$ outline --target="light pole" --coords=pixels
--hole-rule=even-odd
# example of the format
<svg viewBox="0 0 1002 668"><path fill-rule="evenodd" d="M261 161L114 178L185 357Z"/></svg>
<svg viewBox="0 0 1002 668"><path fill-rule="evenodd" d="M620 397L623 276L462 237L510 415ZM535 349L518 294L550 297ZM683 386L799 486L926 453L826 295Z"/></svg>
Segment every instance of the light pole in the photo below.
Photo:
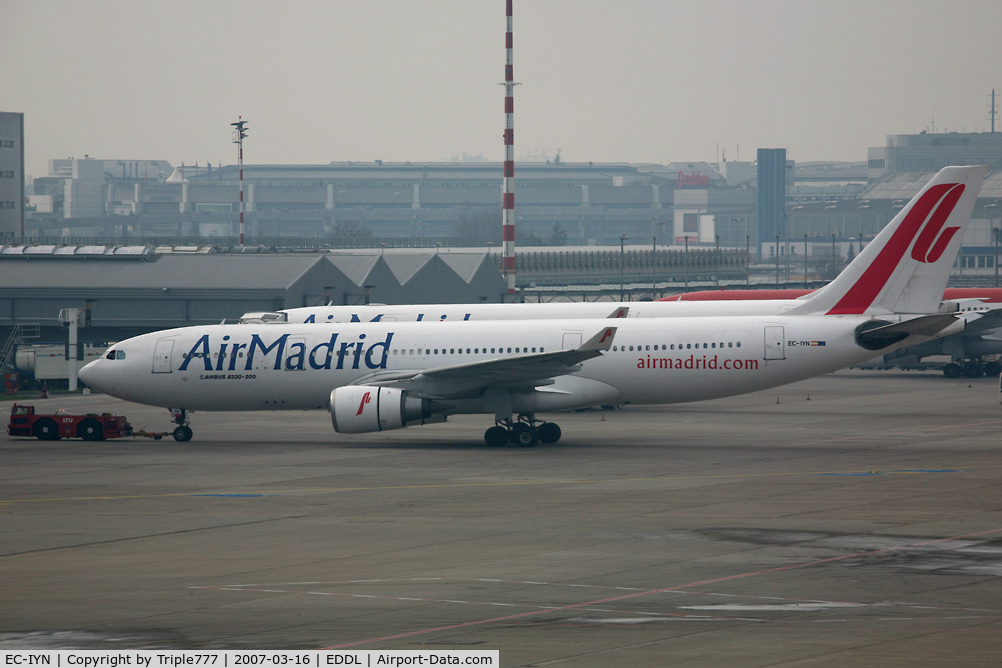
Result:
<svg viewBox="0 0 1002 668"><path fill-rule="evenodd" d="M746 286L750 279L748 278L749 264L748 251L749 253L749 238L747 232L747 224L746 217L731 217L730 220L732 224L731 230L731 239L735 236L734 232L736 231L734 224L740 222L744 225L743 226L746 238Z"/></svg>
<svg viewBox="0 0 1002 668"><path fill-rule="evenodd" d="M746 287L750 287L750 237L747 233L746 236Z"/></svg>
<svg viewBox="0 0 1002 668"><path fill-rule="evenodd" d="M624 233L620 235L621 255L621 288L620 301L625 301L624 297L625 275L625 254L624 243L628 238Z"/></svg>
<svg viewBox="0 0 1002 668"><path fill-rule="evenodd" d="M804 288L807 289L808 287L808 260L807 256L808 236L807 234L804 234L805 243L804 248Z"/></svg>
<svg viewBox="0 0 1002 668"><path fill-rule="evenodd" d="M829 278L833 279L838 273L838 268L836 260L836 232L832 232L832 273Z"/></svg>
<svg viewBox="0 0 1002 668"><path fill-rule="evenodd" d="M684 264L685 286L685 291L688 292L689 274L689 261L688 242L689 238L688 235L685 235L685 259Z"/></svg>
<svg viewBox="0 0 1002 668"><path fill-rule="evenodd" d="M719 288L719 275L720 267L719 269L720 260L719 235L715 235L715 286Z"/></svg>
<svg viewBox="0 0 1002 668"><path fill-rule="evenodd" d="M239 245L243 247L245 230L244 223L244 214L245 208L244 199L243 176L243 139L248 136L246 129L247 122L242 120L242 116L239 116L237 122L231 123L235 128L233 141L238 145L239 209Z"/></svg>
<svg viewBox="0 0 1002 668"><path fill-rule="evenodd" d="M774 251L776 262L776 288L779 289L780 287L780 260L779 251L780 233L776 232L776 243Z"/></svg>
<svg viewBox="0 0 1002 668"><path fill-rule="evenodd" d="M656 296L656 243L657 237L652 235L652 254L651 258L652 272L652 298Z"/></svg>
<svg viewBox="0 0 1002 668"><path fill-rule="evenodd" d="M998 267L999 247L999 239L1000 229L996 227L992 227L994 244L994 286L998 288L999 282L999 271Z"/></svg>

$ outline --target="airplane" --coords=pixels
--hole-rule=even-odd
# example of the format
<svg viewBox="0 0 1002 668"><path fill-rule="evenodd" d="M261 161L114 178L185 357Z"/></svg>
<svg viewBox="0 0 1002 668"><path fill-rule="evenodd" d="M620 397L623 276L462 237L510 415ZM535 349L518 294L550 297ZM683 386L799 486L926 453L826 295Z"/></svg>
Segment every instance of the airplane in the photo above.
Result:
<svg viewBox="0 0 1002 668"><path fill-rule="evenodd" d="M942 366L941 371L946 378L996 376L1002 375L1002 363L992 360L985 362L982 357L1002 354L1002 288L971 287L945 288L943 300L957 302L958 310L984 314L995 312L990 316L971 323L964 332L931 340L901 349L855 366L861 368L913 367L922 365L922 359L934 356L950 356L950 361ZM798 299L814 291L805 289L738 289L697 291L665 297L658 301L692 301L779 300Z"/></svg>
<svg viewBox="0 0 1002 668"><path fill-rule="evenodd" d="M727 289L696 291L677 294L661 298L657 302L699 301L785 300L797 299L811 293L815 290L806 289L786 288L788 289ZM977 300L987 305L994 304L1002 305L1002 288L967 287L951 288L944 289L943 299L956 301L970 299Z"/></svg>
<svg viewBox="0 0 1002 668"><path fill-rule="evenodd" d="M493 424L483 435L492 448L511 442L524 447L560 440L560 426L536 418L541 413L611 404L669 404L730 396L778 386L836 370L909 344L962 330L967 322L962 314L941 311L941 296L987 170L986 166L944 167L836 280L780 314L713 317L446 321L432 327L422 322L369 321L318 327L315 323L240 324L185 327L142 335L112 345L105 357L83 367L78 376L88 386L120 399L169 408L174 416L176 441L190 441L189 410L329 410L335 431L345 434L377 432L444 420L451 414L493 414Z"/></svg>
<svg viewBox="0 0 1002 668"><path fill-rule="evenodd" d="M552 319L622 317L667 317L717 315L766 315L779 314L800 305L800 298L814 291L795 289L764 289L760 290L720 290L685 293L645 302L557 302L541 303L469 304L335 305L290 308L272 312L255 312L243 314L240 323L253 324L302 323L331 324L349 322L411 321L426 322L523 319ZM985 288L946 288L943 300L958 302L957 310L989 311L990 306L981 308L980 303L1002 305L1002 288L990 293ZM868 247L878 243L877 238Z"/></svg>

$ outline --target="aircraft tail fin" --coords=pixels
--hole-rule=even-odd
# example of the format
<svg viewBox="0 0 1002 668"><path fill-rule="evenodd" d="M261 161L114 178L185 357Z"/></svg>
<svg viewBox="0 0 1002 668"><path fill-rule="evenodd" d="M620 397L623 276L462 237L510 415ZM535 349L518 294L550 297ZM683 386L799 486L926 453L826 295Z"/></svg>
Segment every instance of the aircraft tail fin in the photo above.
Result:
<svg viewBox="0 0 1002 668"><path fill-rule="evenodd" d="M837 315L854 314L933 313L937 311L983 181L988 171L987 166L954 166L943 168L894 218L835 280L806 298L786 313L795 314L820 313Z"/></svg>

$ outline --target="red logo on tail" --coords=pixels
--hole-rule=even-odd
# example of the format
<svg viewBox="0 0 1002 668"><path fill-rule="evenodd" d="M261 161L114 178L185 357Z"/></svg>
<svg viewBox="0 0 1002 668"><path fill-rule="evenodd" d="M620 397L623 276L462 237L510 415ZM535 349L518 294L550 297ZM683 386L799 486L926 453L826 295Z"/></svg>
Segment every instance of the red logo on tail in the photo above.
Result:
<svg viewBox="0 0 1002 668"><path fill-rule="evenodd" d="M917 200L881 251L856 282L828 313L833 314L859 314L864 312L874 301L899 264L914 239L911 254L912 258L923 263L936 263L960 227L942 229L965 189L965 185L953 183L932 186Z"/></svg>
<svg viewBox="0 0 1002 668"><path fill-rule="evenodd" d="M365 405L371 402L371 393L366 391L361 400L356 416L361 415Z"/></svg>
<svg viewBox="0 0 1002 668"><path fill-rule="evenodd" d="M941 257L946 247L955 234L961 228L957 227L942 228L963 192L965 188L962 184L955 184L942 198L919 235L911 252L912 258L920 262L929 263L934 263Z"/></svg>

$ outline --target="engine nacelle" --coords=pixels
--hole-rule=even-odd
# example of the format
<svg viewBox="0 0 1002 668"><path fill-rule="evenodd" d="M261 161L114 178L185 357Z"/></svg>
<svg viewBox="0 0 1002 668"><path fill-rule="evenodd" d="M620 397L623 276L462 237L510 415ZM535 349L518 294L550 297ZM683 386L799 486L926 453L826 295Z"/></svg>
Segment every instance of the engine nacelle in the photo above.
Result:
<svg viewBox="0 0 1002 668"><path fill-rule="evenodd" d="M432 416L432 406L429 400L407 396L407 391L402 389L360 385L340 387L330 393L330 411L334 429L340 433L364 433L403 428L409 422L423 420Z"/></svg>

